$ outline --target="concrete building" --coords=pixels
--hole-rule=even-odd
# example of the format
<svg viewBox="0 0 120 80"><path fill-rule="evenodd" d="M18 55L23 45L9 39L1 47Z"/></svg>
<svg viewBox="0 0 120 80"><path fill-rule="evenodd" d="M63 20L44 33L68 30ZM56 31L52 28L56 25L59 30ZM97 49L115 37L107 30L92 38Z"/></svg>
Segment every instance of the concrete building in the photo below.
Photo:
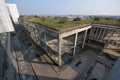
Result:
<svg viewBox="0 0 120 80"><path fill-rule="evenodd" d="M64 53L68 53L67 52L73 55L75 55L76 51L76 46L79 44L81 44L82 49L84 47L87 33L87 30L91 28L91 26L86 26L82 27L80 26L68 29L61 32L58 32L53 30L40 25L31 23L32 22L24 21L19 21L22 26L23 24L25 31L26 29L27 34L32 38L32 41L33 39L35 43L45 50L50 57L60 66L66 62L62 59L62 55L63 57ZM69 38L71 35L74 40L69 39ZM79 35L79 39L78 37Z"/></svg>
<svg viewBox="0 0 120 80"><path fill-rule="evenodd" d="M8 11L6 4L4 1L5 0L0 0L0 80L6 80L8 78L11 80L17 80L12 77L14 77L13 74L15 74L15 70L13 65L10 63L12 63L14 58L13 57L11 54L10 38L10 32L13 31L14 31L14 29L13 24ZM6 73L10 73L11 74L6 74ZM6 75L9 77L4 76Z"/></svg>
<svg viewBox="0 0 120 80"><path fill-rule="evenodd" d="M9 12L9 14L15 24L18 24L19 13L17 8L16 4L13 4L9 3L11 4L7 3L7 7Z"/></svg>
<svg viewBox="0 0 120 80"><path fill-rule="evenodd" d="M115 56L120 56L119 52L117 52L114 50L120 48L119 39L119 34L120 28L117 26L104 25L94 24L90 26L86 26L81 28L82 27L76 27L69 29L66 30L61 32L57 32L53 30L40 25L36 24L26 21L20 21L20 24L24 26L24 28L29 36L30 36L35 43L46 51L48 55L50 55L53 60L60 65L61 65L65 62L62 58L62 57L65 53L69 53L70 54L75 55L76 51L76 46L80 44L83 49L86 41L87 39L89 44L90 43L91 46L91 40L97 41L105 45L104 46L103 52L104 52L110 55ZM111 52L109 48L108 50L108 47L112 48L114 47L115 49L112 51ZM116 46L117 48L115 48ZM87 38L86 37L87 35Z"/></svg>
<svg viewBox="0 0 120 80"><path fill-rule="evenodd" d="M15 31L14 30L13 25L9 15L7 7L5 2L3 1L5 0L0 0L0 33L7 32Z"/></svg>

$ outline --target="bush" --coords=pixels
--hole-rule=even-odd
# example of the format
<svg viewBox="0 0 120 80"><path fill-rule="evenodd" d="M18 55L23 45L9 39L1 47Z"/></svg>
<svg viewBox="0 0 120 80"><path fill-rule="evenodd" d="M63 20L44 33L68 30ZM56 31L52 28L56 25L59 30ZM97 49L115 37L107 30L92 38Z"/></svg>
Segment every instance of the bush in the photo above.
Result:
<svg viewBox="0 0 120 80"><path fill-rule="evenodd" d="M100 21L100 18L99 17L95 17L94 20L95 21Z"/></svg>
<svg viewBox="0 0 120 80"><path fill-rule="evenodd" d="M68 18L66 17L62 17L63 19L68 20Z"/></svg>
<svg viewBox="0 0 120 80"><path fill-rule="evenodd" d="M62 19L57 23L60 23L61 24L66 22L66 20Z"/></svg>
<svg viewBox="0 0 120 80"><path fill-rule="evenodd" d="M35 15L34 16L35 18L39 18L39 16Z"/></svg>
<svg viewBox="0 0 120 80"><path fill-rule="evenodd" d="M66 17L62 17L58 23L63 23L67 22L68 18Z"/></svg>
<svg viewBox="0 0 120 80"><path fill-rule="evenodd" d="M120 19L117 20L120 22Z"/></svg>
<svg viewBox="0 0 120 80"><path fill-rule="evenodd" d="M81 21L81 18L78 17L73 20L74 21Z"/></svg>
<svg viewBox="0 0 120 80"><path fill-rule="evenodd" d="M42 21L45 21L47 19L43 16L41 17Z"/></svg>

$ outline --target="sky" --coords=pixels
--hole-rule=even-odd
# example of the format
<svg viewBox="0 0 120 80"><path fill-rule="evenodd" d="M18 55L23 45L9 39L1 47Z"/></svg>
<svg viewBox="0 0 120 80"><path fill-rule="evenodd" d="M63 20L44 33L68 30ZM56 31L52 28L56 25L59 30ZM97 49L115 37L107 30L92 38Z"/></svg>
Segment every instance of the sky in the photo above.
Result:
<svg viewBox="0 0 120 80"><path fill-rule="evenodd" d="M5 0L5 2L10 3L16 3L18 8L19 13L22 15L120 15L120 0Z"/></svg>

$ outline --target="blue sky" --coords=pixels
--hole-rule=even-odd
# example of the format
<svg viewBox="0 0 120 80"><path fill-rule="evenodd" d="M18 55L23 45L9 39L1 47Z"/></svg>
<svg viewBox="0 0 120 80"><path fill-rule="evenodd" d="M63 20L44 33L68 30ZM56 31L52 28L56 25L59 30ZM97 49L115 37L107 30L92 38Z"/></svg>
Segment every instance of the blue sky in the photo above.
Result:
<svg viewBox="0 0 120 80"><path fill-rule="evenodd" d="M120 15L120 0L4 0L7 2L12 3L16 3L18 7L19 13L22 14L28 14L32 15L30 14L46 15Z"/></svg>

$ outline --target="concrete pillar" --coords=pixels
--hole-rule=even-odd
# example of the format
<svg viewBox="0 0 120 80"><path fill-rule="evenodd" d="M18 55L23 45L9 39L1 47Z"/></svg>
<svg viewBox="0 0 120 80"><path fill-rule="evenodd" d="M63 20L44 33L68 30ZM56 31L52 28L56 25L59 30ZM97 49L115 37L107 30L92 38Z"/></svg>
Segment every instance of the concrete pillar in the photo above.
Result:
<svg viewBox="0 0 120 80"><path fill-rule="evenodd" d="M106 30L105 28L102 29L104 30L102 34L101 40L104 41L104 37Z"/></svg>
<svg viewBox="0 0 120 80"><path fill-rule="evenodd" d="M93 27L92 36L90 37L94 39L95 33L95 31L96 27Z"/></svg>
<svg viewBox="0 0 120 80"><path fill-rule="evenodd" d="M61 66L62 65L61 54L61 45L62 39L60 35L59 34L58 43L58 65Z"/></svg>
<svg viewBox="0 0 120 80"><path fill-rule="evenodd" d="M90 29L89 38L90 38L92 34L93 28Z"/></svg>
<svg viewBox="0 0 120 80"><path fill-rule="evenodd" d="M48 53L47 45L47 41L46 32L44 32L44 35L46 47L46 52Z"/></svg>
<svg viewBox="0 0 120 80"><path fill-rule="evenodd" d="M101 40L100 35L101 37L102 28L100 28L99 35L98 34L98 39Z"/></svg>
<svg viewBox="0 0 120 80"><path fill-rule="evenodd" d="M99 27L96 27L95 39L99 39L96 37L98 37L98 33Z"/></svg>
<svg viewBox="0 0 120 80"><path fill-rule="evenodd" d="M87 31L86 29L84 36L83 45L82 43L82 48L84 48L86 37L88 29Z"/></svg>
<svg viewBox="0 0 120 80"><path fill-rule="evenodd" d="M89 45L91 40L89 39L92 37L93 33L93 27L91 27L89 37L88 43Z"/></svg>
<svg viewBox="0 0 120 80"><path fill-rule="evenodd" d="M78 33L76 33L75 38L74 46L73 55L75 55L76 47L78 35Z"/></svg>

